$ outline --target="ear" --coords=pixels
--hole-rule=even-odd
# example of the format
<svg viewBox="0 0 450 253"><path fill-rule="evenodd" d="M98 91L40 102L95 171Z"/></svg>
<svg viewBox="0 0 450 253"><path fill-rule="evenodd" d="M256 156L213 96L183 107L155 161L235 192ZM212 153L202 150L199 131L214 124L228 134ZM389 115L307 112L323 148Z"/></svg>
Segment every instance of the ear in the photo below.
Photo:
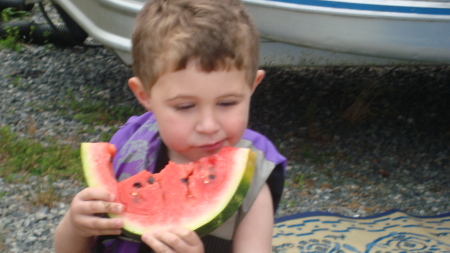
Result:
<svg viewBox="0 0 450 253"><path fill-rule="evenodd" d="M150 97L145 90L141 81L138 77L133 77L129 79L128 83L129 87L138 101L146 110L151 111L150 98Z"/></svg>
<svg viewBox="0 0 450 253"><path fill-rule="evenodd" d="M257 87L263 79L265 75L265 71L263 70L258 70L256 74L255 80L252 86L252 93L254 92Z"/></svg>

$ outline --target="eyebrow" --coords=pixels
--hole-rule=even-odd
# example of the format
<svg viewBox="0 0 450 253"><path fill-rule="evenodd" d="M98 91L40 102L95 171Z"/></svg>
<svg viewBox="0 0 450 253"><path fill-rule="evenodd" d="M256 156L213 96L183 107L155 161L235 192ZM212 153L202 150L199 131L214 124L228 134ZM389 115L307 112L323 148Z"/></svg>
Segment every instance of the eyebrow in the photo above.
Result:
<svg viewBox="0 0 450 253"><path fill-rule="evenodd" d="M233 97L237 97L241 98L239 97L244 97L244 94L240 93L230 93L223 95L218 98Z"/></svg>
<svg viewBox="0 0 450 253"><path fill-rule="evenodd" d="M179 95L174 95L174 96L167 99L166 101L172 101L180 99L194 99L196 98L195 94L194 96L190 95L185 95L181 94ZM240 93L236 93L232 92L234 93L228 93L218 97L218 99L233 97L236 98L240 98L244 97L244 95Z"/></svg>
<svg viewBox="0 0 450 253"><path fill-rule="evenodd" d="M182 99L189 98L187 99L194 98L194 96L184 95L176 95L172 97L170 97L167 99L165 100L170 101L171 101L179 99Z"/></svg>

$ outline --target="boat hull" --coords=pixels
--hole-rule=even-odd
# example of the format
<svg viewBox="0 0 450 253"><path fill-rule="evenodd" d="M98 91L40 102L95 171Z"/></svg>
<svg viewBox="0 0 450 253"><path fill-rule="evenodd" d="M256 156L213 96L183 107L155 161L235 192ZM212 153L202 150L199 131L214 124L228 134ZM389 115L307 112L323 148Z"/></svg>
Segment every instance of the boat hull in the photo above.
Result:
<svg viewBox="0 0 450 253"><path fill-rule="evenodd" d="M261 65L285 65L306 66L329 65L373 65L426 63L437 64L450 64L450 1L433 2L388 0L358 0L336 1L310 0L293 0L289 2L258 0L243 0L253 17L261 35ZM131 65L131 35L135 17L144 4L144 0L55 0L88 34L108 48L112 49L124 63Z"/></svg>

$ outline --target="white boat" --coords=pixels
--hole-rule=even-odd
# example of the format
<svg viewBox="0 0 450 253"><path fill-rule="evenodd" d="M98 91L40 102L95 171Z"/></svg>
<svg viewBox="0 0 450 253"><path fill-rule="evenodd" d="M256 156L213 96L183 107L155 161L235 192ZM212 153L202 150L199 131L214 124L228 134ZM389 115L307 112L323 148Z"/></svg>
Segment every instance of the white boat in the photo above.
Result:
<svg viewBox="0 0 450 253"><path fill-rule="evenodd" d="M315 66L320 65L372 65L425 63L430 64L450 64L450 0L417 1L413 0L278 0L274 1L260 0L242 0L254 18L261 35L261 65ZM127 64L131 64L131 33L136 15L146 0L55 0L90 36L115 52L120 59Z"/></svg>

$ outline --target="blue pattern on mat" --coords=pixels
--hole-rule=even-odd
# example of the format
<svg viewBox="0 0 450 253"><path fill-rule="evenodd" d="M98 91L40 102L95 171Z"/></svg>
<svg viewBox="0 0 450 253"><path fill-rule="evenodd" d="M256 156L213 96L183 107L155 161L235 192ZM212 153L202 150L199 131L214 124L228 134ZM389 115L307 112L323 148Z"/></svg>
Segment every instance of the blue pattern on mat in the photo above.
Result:
<svg viewBox="0 0 450 253"><path fill-rule="evenodd" d="M369 217L353 218L330 213L318 212L304 213L277 219L274 227L273 242L273 252L288 253L292 252L311 253L450 253L450 213L429 217L410 216L399 210L393 210Z"/></svg>

